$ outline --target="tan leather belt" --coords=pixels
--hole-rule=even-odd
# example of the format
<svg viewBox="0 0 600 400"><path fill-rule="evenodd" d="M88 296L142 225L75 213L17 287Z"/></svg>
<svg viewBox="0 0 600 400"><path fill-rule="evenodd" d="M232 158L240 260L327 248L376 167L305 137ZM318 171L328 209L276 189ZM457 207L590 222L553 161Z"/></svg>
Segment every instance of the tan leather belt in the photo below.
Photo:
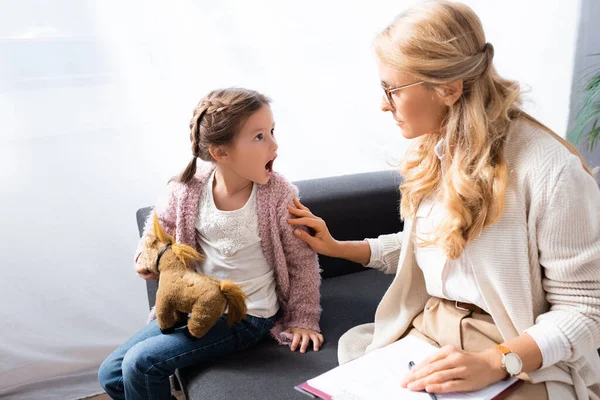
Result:
<svg viewBox="0 0 600 400"><path fill-rule="evenodd" d="M479 307L473 304L456 301L455 304L456 308L463 310L475 312L475 313L488 314L486 311Z"/></svg>

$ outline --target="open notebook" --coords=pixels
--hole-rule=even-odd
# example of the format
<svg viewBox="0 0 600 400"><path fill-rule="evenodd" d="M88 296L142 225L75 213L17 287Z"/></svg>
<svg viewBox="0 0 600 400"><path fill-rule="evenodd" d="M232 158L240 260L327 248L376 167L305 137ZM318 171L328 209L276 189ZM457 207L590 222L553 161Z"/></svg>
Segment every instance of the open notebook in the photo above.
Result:
<svg viewBox="0 0 600 400"><path fill-rule="evenodd" d="M439 349L411 335L381 349L368 353L364 356L329 371L296 387L296 389L314 398L329 400L381 400L385 399L430 400L430 395L424 392L414 392L400 387L400 379L407 374L409 361L413 361L418 364L430 354ZM437 395L437 400L495 400L502 399L515 390L523 382L515 378L500 381L481 390L473 392L442 394Z"/></svg>

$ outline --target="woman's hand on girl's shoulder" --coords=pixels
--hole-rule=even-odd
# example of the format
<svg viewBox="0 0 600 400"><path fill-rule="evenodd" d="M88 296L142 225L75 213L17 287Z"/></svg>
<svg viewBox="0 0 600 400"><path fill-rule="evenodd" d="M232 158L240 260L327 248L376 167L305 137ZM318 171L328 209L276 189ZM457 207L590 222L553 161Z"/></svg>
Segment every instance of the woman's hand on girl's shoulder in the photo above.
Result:
<svg viewBox="0 0 600 400"><path fill-rule="evenodd" d="M292 217L287 220L290 225L301 226L305 226L313 230L314 234L312 235L305 231L300 229L295 229L294 232L298 238L305 242L316 252L323 255L334 257L338 257L338 243L331 235L324 220L314 214L296 198L294 198L294 206L288 204L288 209Z"/></svg>
<svg viewBox="0 0 600 400"><path fill-rule="evenodd" d="M313 351L319 351L320 347L323 343L324 339L323 335L315 331L309 329L295 328L289 328L283 332L294 335L290 347L291 352L296 350L300 344L300 353L305 353L311 341L313 342Z"/></svg>

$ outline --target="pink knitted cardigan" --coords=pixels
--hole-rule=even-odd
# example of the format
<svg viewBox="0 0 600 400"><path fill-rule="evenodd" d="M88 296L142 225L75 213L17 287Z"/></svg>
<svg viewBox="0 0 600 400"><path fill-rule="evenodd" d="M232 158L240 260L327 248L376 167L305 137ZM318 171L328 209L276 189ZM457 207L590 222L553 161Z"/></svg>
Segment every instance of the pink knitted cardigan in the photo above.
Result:
<svg viewBox="0 0 600 400"><path fill-rule="evenodd" d="M293 228L286 222L290 215L287 206L298 193L297 188L275 171L266 185L259 185L257 192L257 209L262 250L268 263L274 267L274 276L276 280L276 289L280 310L271 334L280 344L290 344L292 336L282 331L288 328L300 328L309 329L319 332L320 306L320 275L317 255L309 246L294 235ZM199 216L199 197L203 188L214 168L214 165L202 165L189 183L183 184L173 180L167 186L165 195L155 204L154 209L164 230L171 235L175 233L176 241L190 246L201 252L197 239L196 221ZM152 231L152 225L150 217L145 224L144 233ZM143 243L140 239L135 258L140 254ZM148 321L155 318L153 308Z"/></svg>

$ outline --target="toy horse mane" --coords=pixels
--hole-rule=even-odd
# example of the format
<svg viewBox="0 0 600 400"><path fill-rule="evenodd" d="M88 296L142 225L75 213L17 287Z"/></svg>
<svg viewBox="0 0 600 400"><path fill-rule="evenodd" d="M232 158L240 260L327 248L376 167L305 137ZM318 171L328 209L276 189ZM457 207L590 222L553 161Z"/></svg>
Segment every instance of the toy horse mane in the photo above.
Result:
<svg viewBox="0 0 600 400"><path fill-rule="evenodd" d="M203 256L190 246L176 242L174 237L165 232L162 227L155 212L154 211L153 226L155 235L158 241L170 245L173 253L179 261L188 266L191 262L203 260Z"/></svg>

